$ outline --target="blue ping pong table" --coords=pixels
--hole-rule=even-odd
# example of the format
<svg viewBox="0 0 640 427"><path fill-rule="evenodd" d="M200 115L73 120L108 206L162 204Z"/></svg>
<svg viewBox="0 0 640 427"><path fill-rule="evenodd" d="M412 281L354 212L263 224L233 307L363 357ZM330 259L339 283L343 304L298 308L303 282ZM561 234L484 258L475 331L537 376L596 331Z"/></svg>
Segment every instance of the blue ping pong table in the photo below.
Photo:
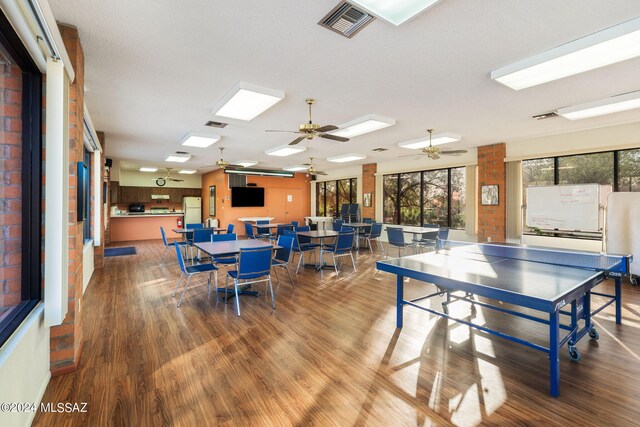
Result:
<svg viewBox="0 0 640 427"><path fill-rule="evenodd" d="M440 243L438 250L433 252L380 261L376 263L376 269L396 274L397 318L397 328L403 328L403 307L408 305L544 352L548 353L550 366L550 394L556 398L559 394L559 350L567 343L570 358L577 362L581 357L576 345L581 338L588 334L591 339L598 340L598 334L590 317L615 302L617 323L621 323L621 277L629 272L630 255L607 255L572 251L554 250L508 245L445 241ZM463 300L473 304L548 325L549 329L549 342L547 347L461 319L449 316L448 306L453 300ZM435 284L437 292L410 300L404 300L404 277ZM513 310L475 299L474 295L546 313L548 319ZM592 292L593 288L603 281L605 277L615 278L615 295ZM418 304L424 300L446 294L446 301L442 302L443 312ZM609 298L606 302L593 311L591 305L591 294ZM569 317L568 324L561 322L561 315ZM561 336L561 330L567 331L565 336ZM457 290L462 295L453 295Z"/></svg>

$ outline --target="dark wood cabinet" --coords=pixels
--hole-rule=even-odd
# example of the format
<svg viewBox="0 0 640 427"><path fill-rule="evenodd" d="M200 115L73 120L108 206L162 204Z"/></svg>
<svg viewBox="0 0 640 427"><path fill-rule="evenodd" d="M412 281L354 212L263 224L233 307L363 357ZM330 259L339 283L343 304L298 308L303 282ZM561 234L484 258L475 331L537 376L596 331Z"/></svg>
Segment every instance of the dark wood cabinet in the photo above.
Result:
<svg viewBox="0 0 640 427"><path fill-rule="evenodd" d="M110 184L109 199L109 203L110 205L115 204L120 202L120 189L119 182L117 181L111 181Z"/></svg>
<svg viewBox="0 0 640 427"><path fill-rule="evenodd" d="M183 197L190 196L201 197L202 193L201 188L186 188L164 187L142 187L124 186L120 187L118 184L118 201L112 201L112 203L128 203L126 204L137 203L148 204L152 202L151 195L169 195L169 202L181 204ZM113 187L114 182L112 182L112 195L113 193Z"/></svg>

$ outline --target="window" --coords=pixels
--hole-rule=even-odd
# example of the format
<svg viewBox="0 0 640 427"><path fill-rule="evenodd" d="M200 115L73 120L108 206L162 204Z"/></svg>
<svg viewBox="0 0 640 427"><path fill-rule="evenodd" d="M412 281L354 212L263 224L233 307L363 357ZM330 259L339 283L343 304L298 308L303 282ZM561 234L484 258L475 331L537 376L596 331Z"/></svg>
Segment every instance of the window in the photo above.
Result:
<svg viewBox="0 0 640 427"><path fill-rule="evenodd" d="M337 216L339 215L342 204L353 204L357 203L357 178L349 178L335 181L318 182L316 185L316 214L319 216Z"/></svg>
<svg viewBox="0 0 640 427"><path fill-rule="evenodd" d="M596 183L603 185L614 185L614 152L604 152L600 153L560 157L558 159L557 171L558 177L558 184L573 184Z"/></svg>
<svg viewBox="0 0 640 427"><path fill-rule="evenodd" d="M390 224L419 225L426 223L437 224L444 227L459 228L465 228L465 168L455 168L396 174L383 176L383 221Z"/></svg>
<svg viewBox="0 0 640 427"><path fill-rule="evenodd" d="M0 291L0 347L26 317L40 299L41 279L41 238L40 234L41 218L41 113L42 79L40 73L4 15L0 12L0 187Z"/></svg>
<svg viewBox="0 0 640 427"><path fill-rule="evenodd" d="M626 150L618 152L618 178L617 182L618 186L617 190L627 192L636 191L640 191L640 149L635 149L633 150Z"/></svg>

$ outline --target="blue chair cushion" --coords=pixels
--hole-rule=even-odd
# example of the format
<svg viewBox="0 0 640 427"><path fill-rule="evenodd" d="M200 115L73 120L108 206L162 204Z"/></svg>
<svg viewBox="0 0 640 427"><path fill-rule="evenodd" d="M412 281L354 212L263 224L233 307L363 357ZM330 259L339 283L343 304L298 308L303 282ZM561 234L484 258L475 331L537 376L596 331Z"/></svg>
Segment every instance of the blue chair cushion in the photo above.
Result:
<svg viewBox="0 0 640 427"><path fill-rule="evenodd" d="M237 261L238 260L234 257L214 257L213 259L215 263L222 264L235 264Z"/></svg>
<svg viewBox="0 0 640 427"><path fill-rule="evenodd" d="M204 264L199 264L191 266L187 266L186 269L187 273L190 274L201 272L213 271L218 270L218 268L211 264L206 263Z"/></svg>
<svg viewBox="0 0 640 427"><path fill-rule="evenodd" d="M263 273L256 273L254 274L245 274L243 278L244 279L251 279L256 278L263 277L267 276ZM238 275L238 271L234 270L228 272L228 275L232 277L233 279L237 279Z"/></svg>

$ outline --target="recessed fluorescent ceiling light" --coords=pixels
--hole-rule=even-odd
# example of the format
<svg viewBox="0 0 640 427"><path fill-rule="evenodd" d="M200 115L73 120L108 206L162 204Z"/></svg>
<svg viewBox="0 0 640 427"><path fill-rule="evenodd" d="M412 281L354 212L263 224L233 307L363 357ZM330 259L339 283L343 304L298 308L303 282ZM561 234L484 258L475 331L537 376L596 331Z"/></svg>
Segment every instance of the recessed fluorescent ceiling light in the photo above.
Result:
<svg viewBox="0 0 640 427"><path fill-rule="evenodd" d="M360 160L364 159L367 157L365 155L350 153L351 154L347 154L339 156L330 157L326 159L327 161L334 162L340 162L338 163Z"/></svg>
<svg viewBox="0 0 640 427"><path fill-rule="evenodd" d="M156 172L157 170L157 168L151 167L140 167L139 170L141 172Z"/></svg>
<svg viewBox="0 0 640 427"><path fill-rule="evenodd" d="M491 72L491 78L516 90L522 89L587 71L636 57L640 55L640 18L636 18L624 23L581 38Z"/></svg>
<svg viewBox="0 0 640 427"><path fill-rule="evenodd" d="M215 135L210 135L192 132L190 132L181 139L181 145L188 146L203 148L207 148L219 140L221 136Z"/></svg>
<svg viewBox="0 0 640 427"><path fill-rule="evenodd" d="M301 171L309 169L309 166L297 165L293 165L295 166L284 167L283 170L288 171L296 172L297 171Z"/></svg>
<svg viewBox="0 0 640 427"><path fill-rule="evenodd" d="M213 111L213 115L248 121L250 121L284 98L285 94L283 91L267 88L240 81L219 101Z"/></svg>
<svg viewBox="0 0 640 427"><path fill-rule="evenodd" d="M174 154L171 155L166 158L167 163L168 162L185 162L190 159L190 155Z"/></svg>
<svg viewBox="0 0 640 427"><path fill-rule="evenodd" d="M259 161L245 160L241 160L232 164L237 165L245 167L249 167L257 164L258 162Z"/></svg>
<svg viewBox="0 0 640 427"><path fill-rule="evenodd" d="M365 9L374 15L391 23L397 26L425 10L440 0L350 0L350 3L358 5Z"/></svg>
<svg viewBox="0 0 640 427"><path fill-rule="evenodd" d="M181 170L177 173L182 174L195 174L196 172L196 170Z"/></svg>
<svg viewBox="0 0 640 427"><path fill-rule="evenodd" d="M461 136L450 133L441 133L432 136L431 140L431 145L435 146L452 142L461 141ZM398 143L398 146L402 148L417 149L428 147L430 144L429 136L426 137Z"/></svg>
<svg viewBox="0 0 640 427"><path fill-rule="evenodd" d="M339 126L340 130L333 131L328 133L333 135L351 138L391 126L395 124L395 120L371 114L365 116L343 124Z"/></svg>
<svg viewBox="0 0 640 427"><path fill-rule="evenodd" d="M633 92L587 103L579 105L558 109L557 113L566 118L572 120L577 120L634 109L640 107L640 91Z"/></svg>
<svg viewBox="0 0 640 427"><path fill-rule="evenodd" d="M307 147L303 147L297 146L297 147L286 145L282 146L271 149L265 151L265 154L269 155L278 156L287 156L305 151Z"/></svg>

